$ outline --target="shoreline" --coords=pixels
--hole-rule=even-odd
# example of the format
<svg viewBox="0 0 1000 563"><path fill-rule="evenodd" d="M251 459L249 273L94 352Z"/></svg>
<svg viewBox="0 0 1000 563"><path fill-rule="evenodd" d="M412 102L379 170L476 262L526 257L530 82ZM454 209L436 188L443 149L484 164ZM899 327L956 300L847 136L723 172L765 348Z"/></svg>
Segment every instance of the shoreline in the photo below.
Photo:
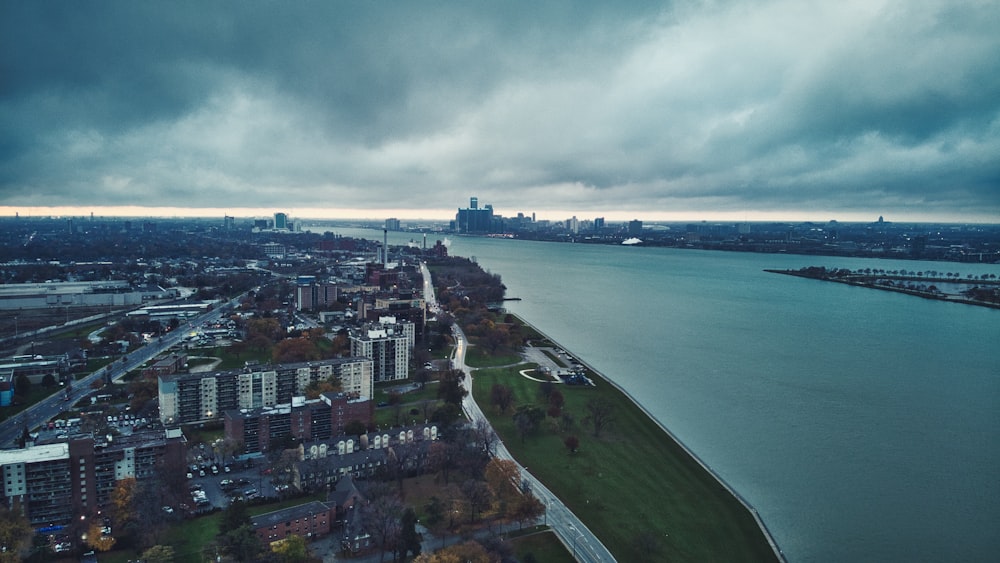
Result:
<svg viewBox="0 0 1000 563"><path fill-rule="evenodd" d="M787 562L784 555L766 524L761 518L757 510L682 441L657 419L624 388L601 372L597 370L578 354L572 353L574 358L599 378L613 387L627 398L634 405L671 440L747 510L754 520L773 552L778 561ZM519 315L510 313L521 322L563 350L570 351L537 327Z"/></svg>

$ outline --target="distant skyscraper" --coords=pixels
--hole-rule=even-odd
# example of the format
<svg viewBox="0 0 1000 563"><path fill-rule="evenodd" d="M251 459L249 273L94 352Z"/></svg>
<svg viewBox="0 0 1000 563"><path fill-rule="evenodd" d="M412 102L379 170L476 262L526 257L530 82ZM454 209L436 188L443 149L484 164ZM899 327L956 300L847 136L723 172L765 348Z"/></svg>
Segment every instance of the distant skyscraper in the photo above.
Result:
<svg viewBox="0 0 1000 563"><path fill-rule="evenodd" d="M401 231L401 223L399 219L395 218L390 218L385 220L385 229L389 231Z"/></svg>
<svg viewBox="0 0 1000 563"><path fill-rule="evenodd" d="M643 228L643 224L641 220L633 220L628 222L628 234L631 236L641 236Z"/></svg>
<svg viewBox="0 0 1000 563"><path fill-rule="evenodd" d="M276 212L274 215L274 229L284 230L288 230L288 217L286 213Z"/></svg>
<svg viewBox="0 0 1000 563"><path fill-rule="evenodd" d="M605 218L603 217L598 217L594 219L594 226L595 230L600 230L604 228L605 226Z"/></svg>
<svg viewBox="0 0 1000 563"><path fill-rule="evenodd" d="M494 223L493 209L491 204L486 205L483 209L478 209L478 200L475 196L470 199L470 208L466 209L459 209L456 218L456 230L461 233L477 233L482 234L494 232Z"/></svg>

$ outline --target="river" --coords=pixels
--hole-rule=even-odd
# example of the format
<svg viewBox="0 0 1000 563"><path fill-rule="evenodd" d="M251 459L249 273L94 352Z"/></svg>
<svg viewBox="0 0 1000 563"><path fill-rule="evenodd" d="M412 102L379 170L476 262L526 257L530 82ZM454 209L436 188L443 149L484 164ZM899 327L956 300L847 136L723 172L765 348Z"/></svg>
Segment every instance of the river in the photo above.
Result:
<svg viewBox="0 0 1000 563"><path fill-rule="evenodd" d="M766 273L765 268L781 269L808 266L953 271L965 274L1000 273L1000 266L725 252L451 237L450 255L473 257L484 269L500 275L508 289L508 307L626 389L758 511L790 562L894 561L995 561L1000 543L1000 310L928 300L906 295ZM342 235L381 239L381 230L331 229ZM390 233L390 244L405 244L413 234Z"/></svg>

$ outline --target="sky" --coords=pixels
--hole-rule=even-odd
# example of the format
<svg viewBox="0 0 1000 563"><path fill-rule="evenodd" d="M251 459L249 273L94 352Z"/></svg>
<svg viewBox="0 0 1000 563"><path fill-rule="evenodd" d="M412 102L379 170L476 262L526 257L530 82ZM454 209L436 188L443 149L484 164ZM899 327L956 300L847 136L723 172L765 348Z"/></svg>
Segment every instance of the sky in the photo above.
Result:
<svg viewBox="0 0 1000 563"><path fill-rule="evenodd" d="M924 220L1000 223L1000 0L946 0L602 2L333 2L304 0L231 2L0 1L0 215L267 215L279 210L301 218L387 217L449 219L474 196L503 216L535 213L537 218L678 219Z"/></svg>

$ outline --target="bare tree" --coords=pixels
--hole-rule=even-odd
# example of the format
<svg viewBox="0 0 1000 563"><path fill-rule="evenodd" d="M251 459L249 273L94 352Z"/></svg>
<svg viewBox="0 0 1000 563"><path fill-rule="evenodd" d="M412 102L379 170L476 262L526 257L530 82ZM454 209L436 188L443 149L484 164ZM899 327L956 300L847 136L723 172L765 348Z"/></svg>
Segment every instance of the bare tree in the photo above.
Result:
<svg viewBox="0 0 1000 563"><path fill-rule="evenodd" d="M476 421L474 430L476 442L483 452L491 457L495 456L496 445L499 440L490 422L482 417Z"/></svg>
<svg viewBox="0 0 1000 563"><path fill-rule="evenodd" d="M370 488L368 492L369 502L362 510L362 520L365 531L369 533L380 549L380 562L383 558L387 547L396 547L401 531L400 521L404 508L400 499L387 488L379 484Z"/></svg>
<svg viewBox="0 0 1000 563"><path fill-rule="evenodd" d="M597 397L590 400L586 403L585 408L588 414L583 421L592 427L594 436L599 437L602 431L612 426L615 421L615 413L613 404L605 398L601 397Z"/></svg>
<svg viewBox="0 0 1000 563"><path fill-rule="evenodd" d="M501 414L505 414L506 410L510 407L514 400L514 396L511 388L505 385L497 383L492 386L490 397L491 404L497 407Z"/></svg>

